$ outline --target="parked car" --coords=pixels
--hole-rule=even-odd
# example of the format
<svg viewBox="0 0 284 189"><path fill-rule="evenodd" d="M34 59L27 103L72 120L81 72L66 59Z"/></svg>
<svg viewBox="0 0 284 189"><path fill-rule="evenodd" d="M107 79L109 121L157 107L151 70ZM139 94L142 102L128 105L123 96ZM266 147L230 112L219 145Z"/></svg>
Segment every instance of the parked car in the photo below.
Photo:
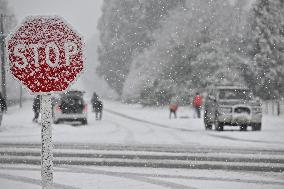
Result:
<svg viewBox="0 0 284 189"><path fill-rule="evenodd" d="M239 86L218 86L211 89L208 94L205 101L204 112L204 117L205 129L212 129L214 124L216 131L222 131L224 126L240 126L240 130L247 130L247 126L251 126L253 130L261 130L262 122L262 111L261 104L260 100L254 97L252 92L248 88Z"/></svg>
<svg viewBox="0 0 284 189"><path fill-rule="evenodd" d="M83 98L84 92L80 91L69 91L65 93L58 96L54 96L53 98L52 105L53 121L56 125L57 124L64 121L79 121L84 125L88 124L87 123L87 105L84 100Z"/></svg>

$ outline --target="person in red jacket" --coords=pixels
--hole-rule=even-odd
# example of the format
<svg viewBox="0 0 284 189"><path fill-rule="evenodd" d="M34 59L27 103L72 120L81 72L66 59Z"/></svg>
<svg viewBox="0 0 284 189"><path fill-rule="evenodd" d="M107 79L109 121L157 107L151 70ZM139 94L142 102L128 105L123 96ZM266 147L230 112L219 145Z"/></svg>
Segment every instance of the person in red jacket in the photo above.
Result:
<svg viewBox="0 0 284 189"><path fill-rule="evenodd" d="M200 118L201 114L202 99L201 95L197 92L195 97L194 98L193 102L193 106L196 112L198 118Z"/></svg>
<svg viewBox="0 0 284 189"><path fill-rule="evenodd" d="M177 100L173 98L172 98L170 103L169 106L170 114L169 115L169 119L171 119L171 115L174 114L174 117L177 118L176 112L178 108Z"/></svg>

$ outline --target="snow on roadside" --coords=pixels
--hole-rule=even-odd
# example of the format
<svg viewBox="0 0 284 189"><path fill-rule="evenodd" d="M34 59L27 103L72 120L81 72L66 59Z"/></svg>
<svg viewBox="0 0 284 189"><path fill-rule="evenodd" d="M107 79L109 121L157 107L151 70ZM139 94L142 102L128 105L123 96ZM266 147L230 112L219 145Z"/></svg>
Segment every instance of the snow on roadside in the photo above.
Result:
<svg viewBox="0 0 284 189"><path fill-rule="evenodd" d="M284 117L280 117L269 115L264 114L263 118L263 122L262 131L258 132L259 131L254 132L250 130L252 128L248 128L249 131L245 132L240 132L238 127L226 127L224 132L209 131L205 131L203 121L203 119L193 119L194 112L190 106L180 107L177 112L179 119L168 119L169 113L168 107L143 107L137 104L122 104L118 102L106 101L106 107L111 110L132 117L142 120L154 123L162 124L174 129L177 129L187 131L180 135L186 137L194 137L199 144L204 145L231 146L242 147L263 147L277 149L284 149ZM194 132L196 134L190 134L190 132Z"/></svg>
<svg viewBox="0 0 284 189"><path fill-rule="evenodd" d="M233 147L248 148L264 148L272 150L284 150L284 117L263 116L263 130L259 132L248 131L246 132L240 132L238 128L225 127L225 132L205 131L202 119L194 119L192 111L190 107L180 107L178 111L178 119L169 119L169 113L167 107L156 108L144 107L136 104L132 105L109 101L104 101L104 108L105 106L104 116L102 121L96 121L93 112L89 111L88 120L89 124L86 126L62 124L53 125L53 139L54 143L103 144L144 145L190 145L196 146L200 145L205 146ZM33 115L32 108L32 102L26 102L22 109L15 107L9 108L9 112L4 115L3 123L0 129L0 143L40 143L41 132L40 125L32 122ZM108 112L107 109L130 117L131 119Z"/></svg>

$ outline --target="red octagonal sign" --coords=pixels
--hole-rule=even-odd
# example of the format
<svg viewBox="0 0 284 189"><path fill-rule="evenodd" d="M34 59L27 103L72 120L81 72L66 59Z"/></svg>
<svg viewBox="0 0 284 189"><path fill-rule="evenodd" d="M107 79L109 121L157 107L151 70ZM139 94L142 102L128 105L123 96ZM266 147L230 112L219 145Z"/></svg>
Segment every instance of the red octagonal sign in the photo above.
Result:
<svg viewBox="0 0 284 189"><path fill-rule="evenodd" d="M10 66L10 70L13 75L32 92L41 94L54 92L65 91L83 69L83 41L81 36L75 31L61 18L56 16L50 17L30 17L26 18L19 28L7 38L8 56L8 61Z"/></svg>

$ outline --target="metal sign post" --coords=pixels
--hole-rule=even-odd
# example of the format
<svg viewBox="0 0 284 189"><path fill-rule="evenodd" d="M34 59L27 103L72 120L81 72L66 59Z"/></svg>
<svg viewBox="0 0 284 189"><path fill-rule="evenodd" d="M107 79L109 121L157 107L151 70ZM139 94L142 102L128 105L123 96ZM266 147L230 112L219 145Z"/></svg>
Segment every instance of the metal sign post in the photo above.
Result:
<svg viewBox="0 0 284 189"><path fill-rule="evenodd" d="M53 155L52 151L53 147L52 140L52 130L51 123L52 119L51 102L51 95L47 94L43 94L45 95L41 95L41 128L42 126L41 135L41 168L42 184L42 188L45 189L49 189L53 188Z"/></svg>

